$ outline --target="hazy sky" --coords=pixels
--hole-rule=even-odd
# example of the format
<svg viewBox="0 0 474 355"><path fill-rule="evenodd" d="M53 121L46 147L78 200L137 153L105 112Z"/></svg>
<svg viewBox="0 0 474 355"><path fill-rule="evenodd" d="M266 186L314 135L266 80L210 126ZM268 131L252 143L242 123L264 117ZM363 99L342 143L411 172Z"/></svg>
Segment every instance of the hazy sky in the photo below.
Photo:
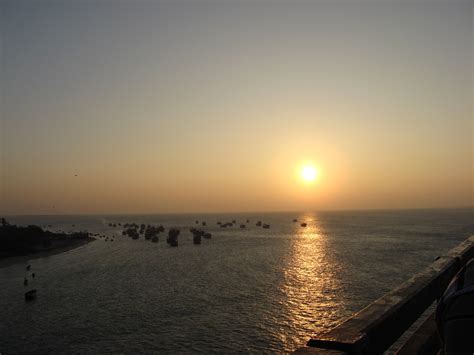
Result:
<svg viewBox="0 0 474 355"><path fill-rule="evenodd" d="M473 13L474 1L356 1L197 1L105 0L85 1L0 0L1 67L0 72L1 155L0 214L187 212L441 207L473 205ZM305 185L297 175L299 167L310 160L320 171L318 182Z"/></svg>

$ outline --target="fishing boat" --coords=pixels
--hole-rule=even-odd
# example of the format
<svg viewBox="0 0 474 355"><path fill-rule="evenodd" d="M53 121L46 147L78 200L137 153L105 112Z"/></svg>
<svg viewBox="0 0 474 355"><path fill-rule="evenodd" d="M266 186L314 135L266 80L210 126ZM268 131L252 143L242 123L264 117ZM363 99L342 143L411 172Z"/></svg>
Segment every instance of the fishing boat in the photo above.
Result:
<svg viewBox="0 0 474 355"><path fill-rule="evenodd" d="M193 239L193 243L196 244L201 244L201 234L197 233L198 234L194 234Z"/></svg>
<svg viewBox="0 0 474 355"><path fill-rule="evenodd" d="M180 234L180 230L178 229L173 228L169 230L167 241L172 247L177 247L178 245L178 235Z"/></svg>
<svg viewBox="0 0 474 355"><path fill-rule="evenodd" d="M28 291L24 294L25 300L26 301L30 301L35 299L37 295L37 290L35 289Z"/></svg>

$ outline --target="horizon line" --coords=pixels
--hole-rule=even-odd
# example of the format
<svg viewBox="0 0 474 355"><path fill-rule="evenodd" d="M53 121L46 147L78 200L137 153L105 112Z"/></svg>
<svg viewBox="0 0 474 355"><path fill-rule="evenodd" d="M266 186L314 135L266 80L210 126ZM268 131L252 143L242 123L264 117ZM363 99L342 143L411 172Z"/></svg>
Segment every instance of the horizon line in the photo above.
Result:
<svg viewBox="0 0 474 355"><path fill-rule="evenodd" d="M255 211L238 211L210 212L139 212L127 213L121 212L99 213L74 213L52 214L0 214L1 217L5 217L40 216L119 216L152 215L202 215L221 214L219 215L228 214L243 214L274 213L272 214L281 213L304 213L339 212L343 212L386 211L400 211L433 210L451 210L474 209L474 205L468 205L470 206L435 207L412 207L390 208L367 208L331 209L305 210L269 210L265 211L261 210Z"/></svg>

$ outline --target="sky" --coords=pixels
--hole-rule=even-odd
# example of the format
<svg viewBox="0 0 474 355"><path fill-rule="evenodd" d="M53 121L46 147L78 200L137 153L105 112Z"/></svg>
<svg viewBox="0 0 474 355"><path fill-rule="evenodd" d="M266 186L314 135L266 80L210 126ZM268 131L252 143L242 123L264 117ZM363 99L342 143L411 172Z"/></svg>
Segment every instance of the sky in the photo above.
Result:
<svg viewBox="0 0 474 355"><path fill-rule="evenodd" d="M276 211L460 207L474 205L473 144L473 6L473 0L426 1L382 0L288 1L266 0L202 1L100 0L92 1L0 0L0 214L66 214ZM312 164L319 172L313 183L303 181L298 173L305 164Z"/></svg>

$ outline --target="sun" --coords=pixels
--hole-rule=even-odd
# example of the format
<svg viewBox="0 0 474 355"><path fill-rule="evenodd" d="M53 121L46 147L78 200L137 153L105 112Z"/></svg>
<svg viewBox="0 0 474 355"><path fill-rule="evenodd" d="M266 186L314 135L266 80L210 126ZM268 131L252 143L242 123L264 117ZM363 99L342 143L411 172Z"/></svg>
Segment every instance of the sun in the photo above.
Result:
<svg viewBox="0 0 474 355"><path fill-rule="evenodd" d="M310 182L314 181L317 177L318 173L316 168L314 166L310 165L306 165L302 168L301 172L301 176L305 181Z"/></svg>

